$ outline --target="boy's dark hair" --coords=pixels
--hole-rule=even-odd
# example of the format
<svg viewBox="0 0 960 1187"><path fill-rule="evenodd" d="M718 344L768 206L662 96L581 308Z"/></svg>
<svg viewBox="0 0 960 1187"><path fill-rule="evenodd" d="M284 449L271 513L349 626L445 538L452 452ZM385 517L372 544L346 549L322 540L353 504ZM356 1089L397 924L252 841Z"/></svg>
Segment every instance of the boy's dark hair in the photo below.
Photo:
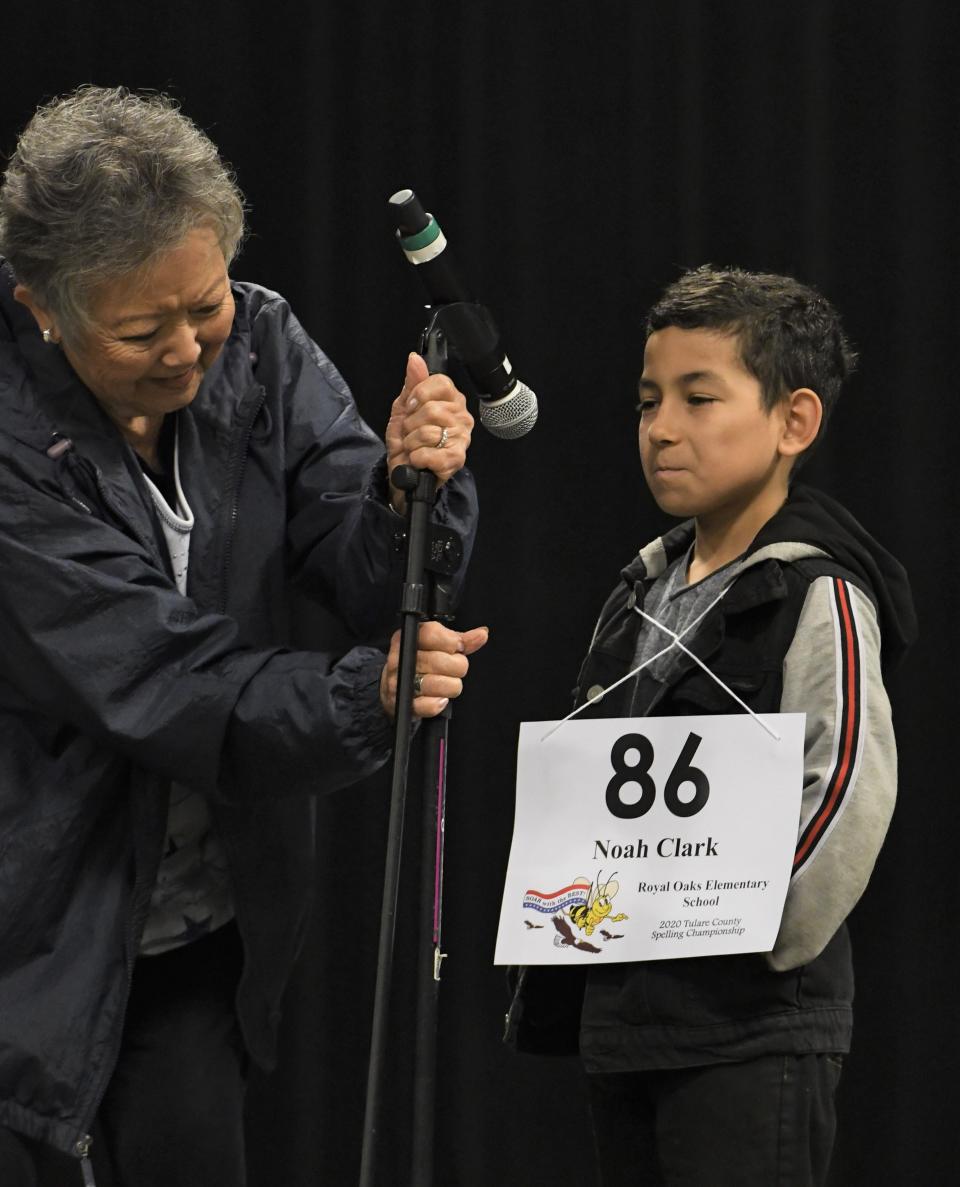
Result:
<svg viewBox="0 0 960 1187"><path fill-rule="evenodd" d="M646 334L671 326L687 329L710 329L737 336L742 364L760 383L764 407L769 411L789 392L807 386L818 394L823 406L823 420L818 438L822 436L842 384L855 368L856 355L845 335L834 307L816 290L790 277L731 268L718 270L706 264L684 274L666 289L648 315Z"/></svg>

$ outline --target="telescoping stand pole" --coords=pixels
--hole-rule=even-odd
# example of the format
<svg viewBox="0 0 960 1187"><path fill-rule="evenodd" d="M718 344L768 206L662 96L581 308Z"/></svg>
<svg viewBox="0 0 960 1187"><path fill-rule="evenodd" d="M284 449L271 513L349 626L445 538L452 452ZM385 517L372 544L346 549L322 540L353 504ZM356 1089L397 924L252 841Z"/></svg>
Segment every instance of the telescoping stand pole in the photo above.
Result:
<svg viewBox="0 0 960 1187"><path fill-rule="evenodd" d="M447 762L451 708L449 703L440 715L422 723L423 773L421 813L420 897L416 1027L415 1038L412 1167L411 1183L417 1187L431 1187L433 1182L438 1013L441 966L443 958L441 934ZM431 374L447 371L447 340L435 316L422 334L421 349ZM446 624L452 621L452 608L446 574L428 573L429 616Z"/></svg>
<svg viewBox="0 0 960 1187"><path fill-rule="evenodd" d="M359 1187L374 1187L380 1132L405 806L413 720L412 708L419 624L425 617L447 618L450 609L443 578L455 574L462 556L462 542L452 530L429 523L437 485L433 473L400 466L391 475L392 484L406 492L408 521L406 574L401 601L401 635L395 717L393 770L374 1006ZM421 923L419 988L414 1083L414 1144L412 1182L415 1187L431 1187L433 1167L433 1120L435 1093L436 1021L440 962L440 906L449 706L439 718L423 722L425 754L424 818ZM444 336L433 320L424 332L421 347L431 371L445 369L446 355Z"/></svg>

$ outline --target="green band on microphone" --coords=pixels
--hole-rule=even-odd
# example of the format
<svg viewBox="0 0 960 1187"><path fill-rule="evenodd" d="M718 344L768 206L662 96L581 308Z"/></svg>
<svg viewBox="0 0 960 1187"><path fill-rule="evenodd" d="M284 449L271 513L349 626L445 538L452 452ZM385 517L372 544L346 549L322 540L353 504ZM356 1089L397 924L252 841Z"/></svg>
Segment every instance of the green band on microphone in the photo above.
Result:
<svg viewBox="0 0 960 1187"><path fill-rule="evenodd" d="M409 252L417 251L432 244L441 234L439 226L435 219L431 216L427 227L413 235L406 237L400 237L400 244L404 251Z"/></svg>

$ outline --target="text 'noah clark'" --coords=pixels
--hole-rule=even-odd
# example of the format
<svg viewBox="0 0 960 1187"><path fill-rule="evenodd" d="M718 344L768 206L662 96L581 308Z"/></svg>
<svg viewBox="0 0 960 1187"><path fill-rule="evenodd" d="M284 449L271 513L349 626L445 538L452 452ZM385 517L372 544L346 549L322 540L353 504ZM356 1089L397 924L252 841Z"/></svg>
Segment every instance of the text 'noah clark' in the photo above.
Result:
<svg viewBox="0 0 960 1187"><path fill-rule="evenodd" d="M685 840L680 837L663 837L655 844L655 852L659 857L670 858L699 857L710 857L718 855L717 845L712 837L696 841ZM595 839L594 860L602 858L611 858L618 860L635 858L640 860L650 856L650 846L642 839L624 844Z"/></svg>

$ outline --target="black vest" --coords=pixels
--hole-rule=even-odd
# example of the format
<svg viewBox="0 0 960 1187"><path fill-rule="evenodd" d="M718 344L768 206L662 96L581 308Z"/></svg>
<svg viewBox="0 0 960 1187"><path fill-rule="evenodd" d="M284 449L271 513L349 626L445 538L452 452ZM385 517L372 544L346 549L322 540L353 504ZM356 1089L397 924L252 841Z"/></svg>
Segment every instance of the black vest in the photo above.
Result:
<svg viewBox="0 0 960 1187"><path fill-rule="evenodd" d="M521 1050L572 1055L579 1048L588 1071L607 1072L705 1065L785 1052L848 1052L852 1027L853 972L847 927L843 924L815 961L785 972L774 971L761 953L605 965L591 970L539 966L518 970L507 1033ZM685 644L756 713L779 712L784 658L792 642L810 584L821 575L838 575L864 589L864 583L829 559L812 558L785 563L770 558L748 569ZM641 672L582 713L586 717L702 715L737 711L735 701L691 659L680 656L665 686ZM623 580L605 604L575 691L578 706L620 678L633 666L640 631L648 627L633 608L642 602L652 581L639 558L623 572Z"/></svg>

